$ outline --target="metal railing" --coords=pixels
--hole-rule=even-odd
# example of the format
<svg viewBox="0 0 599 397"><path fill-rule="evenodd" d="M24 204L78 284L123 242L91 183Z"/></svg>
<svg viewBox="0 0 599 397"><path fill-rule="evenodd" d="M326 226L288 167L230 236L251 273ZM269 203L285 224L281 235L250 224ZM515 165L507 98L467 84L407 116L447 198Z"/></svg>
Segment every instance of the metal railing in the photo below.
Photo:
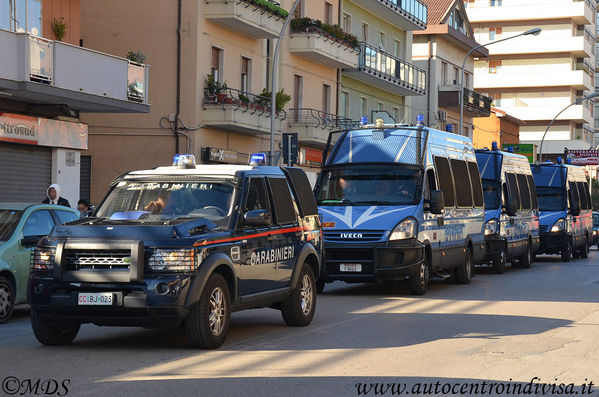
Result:
<svg viewBox="0 0 599 397"><path fill-rule="evenodd" d="M226 88L216 92L211 92L207 89L204 89L204 94L203 105L221 105L224 111L226 105L232 107L234 111L250 112L250 114L256 114L260 116L270 117L270 110L271 98L266 96L253 94L232 88ZM286 111L282 109L278 109L275 113L275 118L286 119L287 115Z"/></svg>
<svg viewBox="0 0 599 397"><path fill-rule="evenodd" d="M382 3L393 9L394 8L398 8L402 10L425 25L427 24L427 14L428 12L426 4L419 0L378 0Z"/></svg>
<svg viewBox="0 0 599 397"><path fill-rule="evenodd" d="M53 49L52 42L53 41L33 36L28 36L29 42L29 76L30 80L49 84L53 82Z"/></svg>
<svg viewBox="0 0 599 397"><path fill-rule="evenodd" d="M362 42L360 45L360 51L359 64L360 68L372 71L379 74L383 74L385 78L399 85L406 85L413 90L419 92L424 93L426 88L426 72L423 70L397 57L383 51L367 43Z"/></svg>
<svg viewBox="0 0 599 397"><path fill-rule="evenodd" d="M344 129L355 128L359 126L359 122L345 117L311 108L293 108L289 109L290 116L288 123L308 125L322 128L337 129Z"/></svg>
<svg viewBox="0 0 599 397"><path fill-rule="evenodd" d="M463 92L464 105L470 106L488 113L490 112L492 103L492 99L477 92L464 87Z"/></svg>

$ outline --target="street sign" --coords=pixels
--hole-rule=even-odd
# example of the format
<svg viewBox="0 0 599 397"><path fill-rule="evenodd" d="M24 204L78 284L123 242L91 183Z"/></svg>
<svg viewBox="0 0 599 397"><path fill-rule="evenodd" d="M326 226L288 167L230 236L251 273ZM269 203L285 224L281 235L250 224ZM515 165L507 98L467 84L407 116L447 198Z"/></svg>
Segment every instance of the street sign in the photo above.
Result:
<svg viewBox="0 0 599 397"><path fill-rule="evenodd" d="M503 151L508 151L511 146L513 149L513 153L524 155L528 159L529 163L534 163L536 156L536 145L532 144L515 144L503 143L502 148Z"/></svg>
<svg viewBox="0 0 599 397"><path fill-rule="evenodd" d="M566 149L565 151L567 160L570 160L572 165L599 165L599 159L598 161L599 151L597 150L572 150Z"/></svg>
<svg viewBox="0 0 599 397"><path fill-rule="evenodd" d="M298 153L299 149L298 144L298 133L282 133L283 153L283 160L286 165L290 166L294 165L298 163Z"/></svg>

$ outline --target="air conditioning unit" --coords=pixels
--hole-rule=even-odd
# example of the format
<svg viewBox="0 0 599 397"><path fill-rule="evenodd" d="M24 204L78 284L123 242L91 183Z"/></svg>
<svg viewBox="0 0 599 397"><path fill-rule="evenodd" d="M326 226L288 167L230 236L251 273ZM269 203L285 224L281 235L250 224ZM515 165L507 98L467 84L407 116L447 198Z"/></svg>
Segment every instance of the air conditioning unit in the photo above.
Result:
<svg viewBox="0 0 599 397"><path fill-rule="evenodd" d="M447 114L445 110L439 110L437 113L437 120L440 121L446 121L447 119Z"/></svg>

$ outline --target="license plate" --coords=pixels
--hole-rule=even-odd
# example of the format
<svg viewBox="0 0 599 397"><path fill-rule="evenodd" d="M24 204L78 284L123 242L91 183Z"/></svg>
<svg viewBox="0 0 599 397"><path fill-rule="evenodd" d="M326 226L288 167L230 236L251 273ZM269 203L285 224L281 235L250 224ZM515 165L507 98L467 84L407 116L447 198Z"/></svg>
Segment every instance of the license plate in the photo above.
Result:
<svg viewBox="0 0 599 397"><path fill-rule="evenodd" d="M113 305L114 297L114 293L78 293L78 305Z"/></svg>
<svg viewBox="0 0 599 397"><path fill-rule="evenodd" d="M361 272L362 270L362 264L340 264L340 271L343 272Z"/></svg>

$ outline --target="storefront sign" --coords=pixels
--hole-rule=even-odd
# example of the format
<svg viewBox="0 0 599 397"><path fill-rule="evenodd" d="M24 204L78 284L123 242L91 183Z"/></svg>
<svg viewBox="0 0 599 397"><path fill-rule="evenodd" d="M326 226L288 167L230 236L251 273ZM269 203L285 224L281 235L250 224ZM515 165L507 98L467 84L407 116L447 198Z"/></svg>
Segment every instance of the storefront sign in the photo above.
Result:
<svg viewBox="0 0 599 397"><path fill-rule="evenodd" d="M87 149L88 139L88 125L81 123L77 123L51 119L6 113L0 113L0 141L19 143L53 147L58 147L74 149Z"/></svg>
<svg viewBox="0 0 599 397"><path fill-rule="evenodd" d="M205 147L207 148L203 148L202 156L204 161L214 162L229 163L237 163L239 158L238 154L237 152L223 149L210 147Z"/></svg>
<svg viewBox="0 0 599 397"><path fill-rule="evenodd" d="M595 150L570 150L566 149L566 155L567 159L571 161L571 164L576 165L599 165L598 157L599 151Z"/></svg>
<svg viewBox="0 0 599 397"><path fill-rule="evenodd" d="M511 147L513 153L524 155L528 159L529 163L534 163L536 155L536 145L532 144L511 144L505 143L501 146L503 151L510 151L509 148Z"/></svg>
<svg viewBox="0 0 599 397"><path fill-rule="evenodd" d="M319 165L322 161L322 154L323 154L322 150L307 148L300 148L300 160L301 164Z"/></svg>
<svg viewBox="0 0 599 397"><path fill-rule="evenodd" d="M0 114L0 140L5 141L18 143L35 144L35 146L38 142L37 130L36 126L35 119L27 116L14 115Z"/></svg>

